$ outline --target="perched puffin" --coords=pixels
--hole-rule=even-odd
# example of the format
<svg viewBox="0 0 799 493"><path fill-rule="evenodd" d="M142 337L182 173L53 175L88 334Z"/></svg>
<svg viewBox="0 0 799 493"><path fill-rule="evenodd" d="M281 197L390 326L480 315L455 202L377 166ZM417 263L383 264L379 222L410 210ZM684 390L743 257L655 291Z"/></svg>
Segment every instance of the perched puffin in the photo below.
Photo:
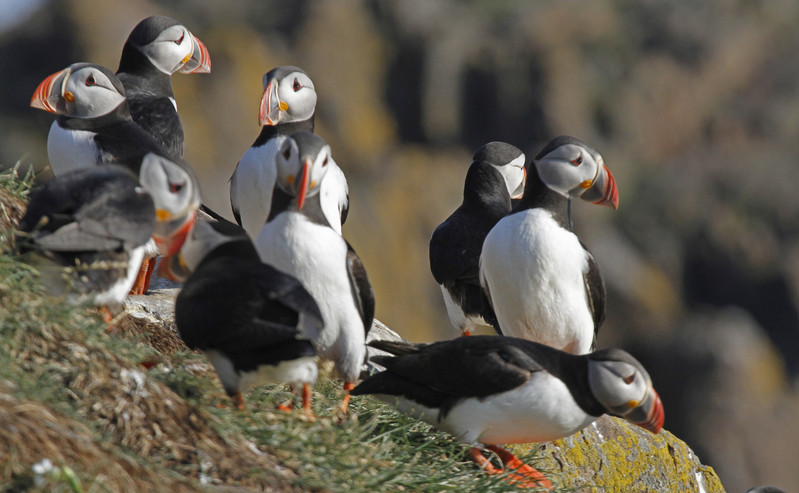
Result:
<svg viewBox="0 0 799 493"><path fill-rule="evenodd" d="M261 262L251 240L243 229L217 216L209 220L202 213L178 254L162 259L161 273L174 280L185 281L175 303L175 318L179 334L189 348L202 350L213 365L227 394L233 398L239 408L243 409L242 392L254 386L272 383L289 383L303 390L303 409L310 414L311 388L317 378L316 353L309 339L318 336L323 323L317 304L297 279Z"/></svg>
<svg viewBox="0 0 799 493"><path fill-rule="evenodd" d="M479 257L485 237L494 225L511 211L512 205L511 200L521 198L525 183L525 155L516 147L503 142L490 142L478 150L466 175L462 204L443 222L435 230L431 238L429 248L430 265L433 276L440 285L449 317L453 325L465 335L469 335L478 326L497 327L496 317L486 299L479 281Z"/></svg>
<svg viewBox="0 0 799 493"><path fill-rule="evenodd" d="M424 345L393 341L374 341L369 344L396 356L373 356L372 361L384 366L387 370L366 379L353 390L352 395L375 394L379 399L396 407L399 411L423 420L473 446L470 451L471 457L489 473L497 472L477 447L482 443L498 454L508 468L516 471L510 478L512 482L527 482L530 486L551 487L549 481L538 471L520 461L497 444L549 441L573 434L605 414L621 417L654 433L658 433L664 422L663 406L648 374L638 361L621 349L613 348L582 355L573 355L542 344L511 337L487 336L471 336Z"/></svg>
<svg viewBox="0 0 799 493"><path fill-rule="evenodd" d="M138 176L142 185L151 195L155 203L157 222L155 240L160 251L165 254L178 249L194 219L195 212L200 204L199 184L193 171L188 164L170 154L137 124L130 118L124 89L118 78L105 67L86 63L77 63L46 78L37 88L31 100L31 106L59 115L58 119L52 124L48 138L48 153L53 173L58 176L70 170L112 163L125 165ZM139 295L145 291L154 262L155 253L151 247L148 256L147 266L143 267L134 292Z"/></svg>
<svg viewBox="0 0 799 493"><path fill-rule="evenodd" d="M573 137L561 136L550 141L528 166L528 175L523 197L510 214L503 218L491 229L484 242L480 259L480 282L494 310L502 334L540 342L568 352L579 354L587 353L596 347L596 334L605 317L605 287L595 260L573 232L570 215L570 202L573 197L618 208L618 193L615 181L598 152L587 144Z"/></svg>
<svg viewBox="0 0 799 493"><path fill-rule="evenodd" d="M263 91L259 111L259 124L264 127L252 146L247 150L238 163L230 180L230 200L235 219L254 240L269 216L276 176L275 155L287 137L296 132L313 132L317 95L311 78L300 68L292 66L281 66L271 70L263 76ZM333 229L339 233L348 213L348 186L345 176L335 163L331 163L322 191L322 208L328 221Z"/></svg>
<svg viewBox="0 0 799 493"><path fill-rule="evenodd" d="M125 43L116 75L124 86L132 119L174 156L182 157L184 150L184 136L173 91L171 76L175 73L209 73L211 69L210 55L205 45L184 26L169 17L161 16L151 16L143 20L133 29Z"/></svg>
<svg viewBox="0 0 799 493"><path fill-rule="evenodd" d="M283 142L276 157L277 175L269 221L263 226L256 240L256 248L263 261L290 275L297 277L317 302L325 322L323 330L312 341L320 357L334 362L336 370L345 382L344 389L350 391L360 373L366 355L365 338L371 326L374 315L374 294L361 260L346 240L332 228L323 210L320 190L329 176L328 172L334 165L330 149L323 139L309 132L301 132L292 135ZM347 393L342 403L342 410L346 411L349 398Z"/></svg>
<svg viewBox="0 0 799 493"><path fill-rule="evenodd" d="M101 167L77 169L50 180L32 194L25 214L20 223L16 241L24 260L38 268L49 291L56 296L65 296L69 302L80 303L87 301L114 311L118 310L131 288L142 261L146 244L153 233L156 219L155 208L152 198L140 185L136 177L126 168L115 164Z"/></svg>

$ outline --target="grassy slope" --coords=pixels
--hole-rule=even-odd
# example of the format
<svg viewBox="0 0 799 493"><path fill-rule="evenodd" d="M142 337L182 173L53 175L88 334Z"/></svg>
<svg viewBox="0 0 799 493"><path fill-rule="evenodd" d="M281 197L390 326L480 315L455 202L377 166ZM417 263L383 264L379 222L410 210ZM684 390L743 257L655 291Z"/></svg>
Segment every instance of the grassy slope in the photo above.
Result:
<svg viewBox="0 0 799 493"><path fill-rule="evenodd" d="M200 484L237 486L255 490L402 491L506 491L513 488L499 478L484 475L466 457L466 447L422 423L403 416L371 398L353 399L349 418L340 424L333 410L342 395L337 382L323 378L316 387L314 409L320 419L311 423L297 415L273 411L276 404L289 396L283 387L257 389L247 396L247 413L231 409L215 375L202 356L182 348L164 328L133 323L129 317L120 321L118 331L108 335L95 308L70 306L47 296L37 284L37 273L7 252L0 255L0 407L0 490L119 491L196 491ZM0 176L0 201L5 218L14 217L27 191L27 184L7 172ZM49 458L56 468L37 478L31 466ZM10 246L8 225L0 225L3 250ZM157 358L160 362L148 371L139 363Z"/></svg>

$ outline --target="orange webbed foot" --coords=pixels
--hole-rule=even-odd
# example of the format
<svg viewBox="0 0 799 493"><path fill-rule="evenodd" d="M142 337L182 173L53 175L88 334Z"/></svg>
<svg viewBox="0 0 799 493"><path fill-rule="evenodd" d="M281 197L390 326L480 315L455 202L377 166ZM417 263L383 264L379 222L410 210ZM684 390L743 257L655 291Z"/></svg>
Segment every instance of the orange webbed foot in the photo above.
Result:
<svg viewBox="0 0 799 493"><path fill-rule="evenodd" d="M504 472L505 469L510 470L505 480L516 486L524 488L539 488L554 489L553 485L541 472L529 465L524 463L509 451L495 445L489 445L487 448L497 454L506 468L502 469L495 468L487 458L482 453L478 448L472 447L469 452L473 460L485 470L487 474L495 474Z"/></svg>

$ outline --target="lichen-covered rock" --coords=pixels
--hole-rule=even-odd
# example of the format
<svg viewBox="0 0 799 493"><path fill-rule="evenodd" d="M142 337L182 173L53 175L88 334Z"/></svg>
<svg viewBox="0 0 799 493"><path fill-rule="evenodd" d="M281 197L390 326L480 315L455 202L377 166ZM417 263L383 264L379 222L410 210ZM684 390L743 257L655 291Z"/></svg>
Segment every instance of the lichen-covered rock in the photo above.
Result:
<svg viewBox="0 0 799 493"><path fill-rule="evenodd" d="M701 464L698 458L686 444L664 429L657 436L619 418L604 416L578 433L565 438L541 444L542 461L536 463L543 472L560 486L587 492L634 492L638 493L665 492L683 492L716 493L725 491L713 468ZM536 445L516 445L511 447L518 452L528 450Z"/></svg>

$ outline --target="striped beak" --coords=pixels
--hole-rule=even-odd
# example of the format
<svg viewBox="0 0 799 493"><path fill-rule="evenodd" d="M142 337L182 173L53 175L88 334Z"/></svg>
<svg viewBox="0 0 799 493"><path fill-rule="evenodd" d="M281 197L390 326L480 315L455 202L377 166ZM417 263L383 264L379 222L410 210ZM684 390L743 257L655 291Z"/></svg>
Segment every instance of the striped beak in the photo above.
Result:
<svg viewBox="0 0 799 493"><path fill-rule="evenodd" d="M280 115L280 111L285 104L280 102L278 95L278 82L274 80L266 86L262 96L259 111L259 125L264 126L273 126L278 124Z"/></svg>
<svg viewBox="0 0 799 493"><path fill-rule="evenodd" d="M157 218L155 228L152 236L161 254L165 256L172 256L177 254L180 250L194 225L196 214L196 210L191 210L187 215L176 218L170 217L168 212L160 209L156 211Z"/></svg>
<svg viewBox="0 0 799 493"><path fill-rule="evenodd" d="M656 434L662 429L665 417L662 401L656 391L650 387L646 400L632 411L624 416L625 419L651 432Z"/></svg>
<svg viewBox="0 0 799 493"><path fill-rule="evenodd" d="M590 186L581 196L582 199L598 205L606 205L612 207L615 211L618 207L619 199L618 190L615 180L613 176L605 165L602 162L596 178Z"/></svg>
<svg viewBox="0 0 799 493"><path fill-rule="evenodd" d="M302 172L299 179L296 183L296 193L298 210L302 210L309 187L310 179L310 169L312 164L308 159L303 162Z"/></svg>
<svg viewBox="0 0 799 493"><path fill-rule="evenodd" d="M196 74L197 73L210 73L211 69L211 61L209 52L205 45L195 36L192 35L192 40L193 48L191 56L179 71L179 72L184 73Z"/></svg>
<svg viewBox="0 0 799 493"><path fill-rule="evenodd" d="M60 114L64 113L64 105L63 94L64 88L71 72L71 68L67 68L49 76L40 83L36 89L31 99L30 106L47 111L51 113Z"/></svg>

